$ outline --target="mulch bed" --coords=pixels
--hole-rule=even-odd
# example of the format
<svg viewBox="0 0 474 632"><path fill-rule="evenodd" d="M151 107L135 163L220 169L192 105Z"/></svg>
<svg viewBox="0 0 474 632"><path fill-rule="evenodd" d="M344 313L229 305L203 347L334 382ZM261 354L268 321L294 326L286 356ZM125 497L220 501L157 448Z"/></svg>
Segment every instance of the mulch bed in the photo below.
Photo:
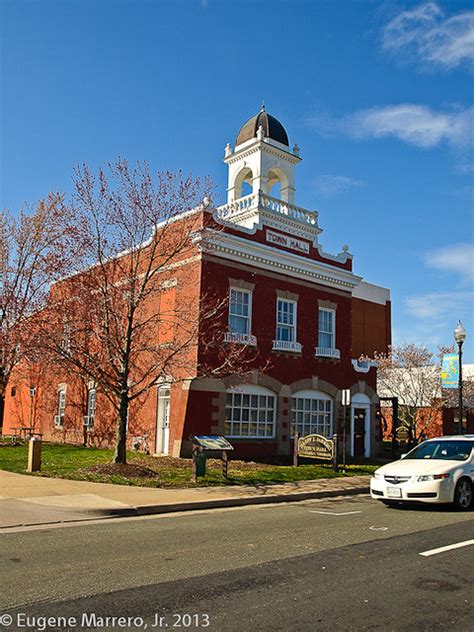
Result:
<svg viewBox="0 0 474 632"><path fill-rule="evenodd" d="M192 459L178 458L163 456L155 457L138 453L132 456L133 462L140 463L149 468L158 472L161 469L183 469L190 470L192 467ZM267 463L258 463L251 461L235 460L229 459L229 468L242 471L251 470L267 470L272 465ZM222 469L222 461L219 459L206 459L206 465L208 469Z"/></svg>
<svg viewBox="0 0 474 632"><path fill-rule="evenodd" d="M151 479L160 477L160 470L178 469L191 471L192 465L191 459L185 459L169 457L153 457L145 455L134 455L134 461L125 464L109 463L101 464L79 469L80 474L86 474L112 476L119 476L130 479L141 478L146 478ZM258 469L263 470L268 469L269 465L265 464L236 460L229 462L229 467L235 470L241 471ZM221 470L222 466L222 462L217 459L209 459L207 462L207 468L213 470Z"/></svg>
<svg viewBox="0 0 474 632"><path fill-rule="evenodd" d="M107 464L95 465L87 468L83 468L79 470L82 473L87 474L115 476L121 476L125 478L158 478L159 473L148 468L139 465L127 463L126 464L112 463L105 463Z"/></svg>

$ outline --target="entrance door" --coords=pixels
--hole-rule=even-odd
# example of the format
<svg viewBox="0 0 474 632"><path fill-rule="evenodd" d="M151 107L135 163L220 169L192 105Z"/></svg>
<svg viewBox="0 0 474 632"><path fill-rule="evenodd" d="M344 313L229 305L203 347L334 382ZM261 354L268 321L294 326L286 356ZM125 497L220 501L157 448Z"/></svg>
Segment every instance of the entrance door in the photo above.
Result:
<svg viewBox="0 0 474 632"><path fill-rule="evenodd" d="M353 414L354 432L354 457L365 457L365 444L366 422L366 415L368 411L364 408L354 408Z"/></svg>
<svg viewBox="0 0 474 632"><path fill-rule="evenodd" d="M168 454L169 448L169 432L170 410L170 388L167 386L158 387L157 419L156 436L156 453Z"/></svg>

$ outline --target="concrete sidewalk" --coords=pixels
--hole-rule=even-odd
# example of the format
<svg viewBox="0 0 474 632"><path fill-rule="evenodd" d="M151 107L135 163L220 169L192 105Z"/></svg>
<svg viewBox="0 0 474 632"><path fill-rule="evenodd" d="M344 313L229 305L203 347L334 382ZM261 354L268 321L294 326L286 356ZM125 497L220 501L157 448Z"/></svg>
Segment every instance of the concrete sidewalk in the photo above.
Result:
<svg viewBox="0 0 474 632"><path fill-rule="evenodd" d="M66 522L105 517L146 515L191 510L304 500L315 498L368 493L370 476L348 477L302 481L273 485L163 489L117 485L23 475L0 470L0 529L21 526Z"/></svg>

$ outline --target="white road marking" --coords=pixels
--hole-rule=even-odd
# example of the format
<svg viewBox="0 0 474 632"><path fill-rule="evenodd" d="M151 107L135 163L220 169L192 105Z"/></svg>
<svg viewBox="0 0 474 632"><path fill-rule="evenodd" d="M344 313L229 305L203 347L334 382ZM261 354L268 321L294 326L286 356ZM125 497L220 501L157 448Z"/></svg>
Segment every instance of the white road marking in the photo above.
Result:
<svg viewBox="0 0 474 632"><path fill-rule="evenodd" d="M419 553L419 555L426 557L434 555L451 550L471 545L474 545L474 539L449 545L435 549L429 550Z"/></svg>
<svg viewBox="0 0 474 632"><path fill-rule="evenodd" d="M372 526L371 525L370 530L377 531L383 531L388 530L388 527L378 527Z"/></svg>
<svg viewBox="0 0 474 632"><path fill-rule="evenodd" d="M358 511L338 512L323 511L317 510L310 510L309 513L314 513L326 515L339 516L349 515L358 514L362 513L362 511Z"/></svg>

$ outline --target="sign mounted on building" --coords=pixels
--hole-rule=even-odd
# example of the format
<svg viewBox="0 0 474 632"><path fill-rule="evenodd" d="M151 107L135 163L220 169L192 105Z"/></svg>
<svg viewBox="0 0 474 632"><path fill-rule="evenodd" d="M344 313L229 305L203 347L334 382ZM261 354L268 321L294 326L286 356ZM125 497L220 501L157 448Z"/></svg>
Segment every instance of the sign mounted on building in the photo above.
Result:
<svg viewBox="0 0 474 632"><path fill-rule="evenodd" d="M309 254L309 243L299 239L286 235L269 230L266 230L266 239L269 243L273 243L279 245L292 249L305 254Z"/></svg>
<svg viewBox="0 0 474 632"><path fill-rule="evenodd" d="M343 406L349 406L350 404L350 398L351 392L350 394L350 389L343 389L342 392L341 402Z"/></svg>
<svg viewBox="0 0 474 632"><path fill-rule="evenodd" d="M334 441L318 434L312 434L298 439L298 456L306 458L313 458L323 460L332 461L334 458Z"/></svg>
<svg viewBox="0 0 474 632"><path fill-rule="evenodd" d="M448 389L458 388L459 374L459 358L457 354L444 354L442 362L442 388L450 388Z"/></svg>

